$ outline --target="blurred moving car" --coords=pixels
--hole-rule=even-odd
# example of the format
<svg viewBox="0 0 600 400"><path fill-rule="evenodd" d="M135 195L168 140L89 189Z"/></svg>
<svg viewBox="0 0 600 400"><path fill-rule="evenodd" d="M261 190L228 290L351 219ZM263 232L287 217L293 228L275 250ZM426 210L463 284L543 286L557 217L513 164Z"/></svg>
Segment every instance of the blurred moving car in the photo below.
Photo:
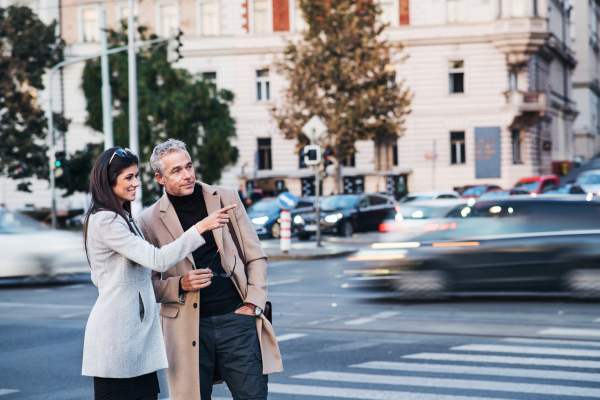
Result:
<svg viewBox="0 0 600 400"><path fill-rule="evenodd" d="M591 193L596 194L600 192L600 170L596 169L597 170L589 170L578 175L576 182L586 193Z"/></svg>
<svg viewBox="0 0 600 400"><path fill-rule="evenodd" d="M455 191L425 191L421 192L413 192L409 193L398 202L401 203L405 203L415 201L427 200L446 199L460 199L460 194Z"/></svg>
<svg viewBox="0 0 600 400"><path fill-rule="evenodd" d="M390 212L384 221L379 225L379 232L396 232L400 231L410 233L418 234L423 232L432 219L441 219L446 217L449 212L459 205L467 205L467 199L447 199L445 200L435 200L415 201L408 204L400 204L395 206L395 209Z"/></svg>
<svg viewBox="0 0 600 400"><path fill-rule="evenodd" d="M499 189L491 190L482 194L482 195L478 197L478 201L487 200L494 198L502 197L506 196L523 195L529 195L530 193L528 190L520 188L512 188L514 189L507 190Z"/></svg>
<svg viewBox="0 0 600 400"><path fill-rule="evenodd" d="M59 275L82 273L90 273L90 268L87 261L83 245L83 236L78 233L49 229L34 219L17 212L0 207L0 256L0 278L29 277L33 276L44 279Z"/></svg>
<svg viewBox="0 0 600 400"><path fill-rule="evenodd" d="M547 188L551 186L556 186L560 185L559 178L555 175L548 175L544 176L537 176L525 178L520 179L515 185L515 188L520 188L525 189L532 193L540 194Z"/></svg>
<svg viewBox="0 0 600 400"><path fill-rule="evenodd" d="M281 210L277 203L277 198L264 198L247 207L247 213L255 229L256 233L260 236L266 235L276 239L280 238L281 233L280 220L280 216ZM291 211L291 215L292 219L299 213L314 209L314 200L303 197L299 197L297 207Z"/></svg>
<svg viewBox="0 0 600 400"><path fill-rule="evenodd" d="M320 209L321 223L321 233L330 233L348 237L359 231L378 231L380 223L384 220L390 211L396 206L396 202L385 196L374 194L343 194L324 197L321 201ZM316 211L311 210L292 217L293 225L292 231L297 233L299 240L308 240L312 234L316 232Z"/></svg>
<svg viewBox="0 0 600 400"><path fill-rule="evenodd" d="M556 186L550 186L545 189L541 194L548 195L572 194L587 194L580 186L573 184L563 184Z"/></svg>
<svg viewBox="0 0 600 400"><path fill-rule="evenodd" d="M460 195L463 198L477 198L486 193L493 190L501 190L501 188L497 185L484 184L486 185L467 186L462 189Z"/></svg>
<svg viewBox="0 0 600 400"><path fill-rule="evenodd" d="M373 250L358 254L349 261L373 261L378 262L363 270L346 271L357 280L378 281L403 295L422 297L438 296L450 292L511 292L520 291L555 292L562 291L577 297L600 297L600 201L586 196L572 196L560 198L521 198L514 196L491 201L486 201L455 207L444 221L438 221L422 235L409 242L373 244Z"/></svg>

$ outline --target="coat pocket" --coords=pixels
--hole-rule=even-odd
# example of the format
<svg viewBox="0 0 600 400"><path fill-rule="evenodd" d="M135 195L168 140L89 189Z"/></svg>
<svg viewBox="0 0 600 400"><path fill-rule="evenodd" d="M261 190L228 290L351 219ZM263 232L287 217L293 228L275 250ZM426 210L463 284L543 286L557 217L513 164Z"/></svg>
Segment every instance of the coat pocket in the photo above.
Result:
<svg viewBox="0 0 600 400"><path fill-rule="evenodd" d="M165 305L163 304L160 309L159 314L161 316L169 318L176 318L179 312L179 307L170 305Z"/></svg>

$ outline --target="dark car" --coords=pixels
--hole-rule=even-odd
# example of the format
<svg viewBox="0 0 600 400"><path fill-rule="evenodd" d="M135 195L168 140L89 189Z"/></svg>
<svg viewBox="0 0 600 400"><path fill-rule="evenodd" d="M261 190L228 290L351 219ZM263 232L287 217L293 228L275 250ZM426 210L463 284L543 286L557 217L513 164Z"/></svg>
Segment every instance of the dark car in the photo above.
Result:
<svg viewBox="0 0 600 400"><path fill-rule="evenodd" d="M256 233L260 236L269 236L273 238L280 238L280 216L281 210L277 203L277 198L263 198L250 206L247 210L248 215L255 229ZM314 209L314 200L302 197L298 199L298 203L295 209L291 210L292 219L299 213L308 211Z"/></svg>
<svg viewBox="0 0 600 400"><path fill-rule="evenodd" d="M351 236L358 231L375 231L379 230L379 225L394 208L397 203L388 197L376 194L343 194L325 197L320 201L321 233L337 234L344 236ZM299 214L293 218L293 231L297 233L299 240L308 240L312 234L316 232L316 214L313 210Z"/></svg>
<svg viewBox="0 0 600 400"><path fill-rule="evenodd" d="M542 194L552 195L569 194L587 194L580 186L573 184L560 184L562 185L549 186L543 190Z"/></svg>
<svg viewBox="0 0 600 400"><path fill-rule="evenodd" d="M484 201L455 208L438 227L414 238L412 243L374 244L375 249L381 249L374 260L391 259L384 268L378 260L378 265L365 269L357 279L385 280L391 288L403 294L422 296L452 292L531 292L565 292L578 297L600 297L600 202L585 196L566 198L519 198L515 196L491 201ZM368 260L373 250L365 256L354 258L361 261Z"/></svg>

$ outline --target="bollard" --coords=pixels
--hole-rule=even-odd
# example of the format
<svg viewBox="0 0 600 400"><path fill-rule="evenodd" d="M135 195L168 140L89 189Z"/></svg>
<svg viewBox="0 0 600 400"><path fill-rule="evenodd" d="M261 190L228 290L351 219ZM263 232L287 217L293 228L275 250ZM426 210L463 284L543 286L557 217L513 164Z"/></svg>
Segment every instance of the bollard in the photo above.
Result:
<svg viewBox="0 0 600 400"><path fill-rule="evenodd" d="M287 253L291 247L291 215L290 211L286 210L282 210L280 214L280 248L283 253Z"/></svg>

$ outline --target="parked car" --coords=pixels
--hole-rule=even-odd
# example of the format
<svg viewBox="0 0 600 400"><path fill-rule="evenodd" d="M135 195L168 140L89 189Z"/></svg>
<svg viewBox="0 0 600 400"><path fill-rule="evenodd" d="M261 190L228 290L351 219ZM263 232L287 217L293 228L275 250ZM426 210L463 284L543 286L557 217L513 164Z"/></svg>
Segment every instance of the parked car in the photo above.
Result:
<svg viewBox="0 0 600 400"><path fill-rule="evenodd" d="M321 201L320 207L321 225L321 231L325 234L337 234L343 236L351 236L358 231L377 231L380 223L384 220L390 211L394 209L397 203L386 196L375 194L343 194L324 197ZM300 213L293 218L293 232L296 232L300 240L308 240L312 234L316 232L316 213L312 210Z"/></svg>
<svg viewBox="0 0 600 400"><path fill-rule="evenodd" d="M397 232L417 234L422 233L432 219L444 219L448 213L459 205L463 205L467 204L467 199L447 199L445 200L432 200L416 201L408 203L396 205L394 210L390 211L387 217L379 226L379 232Z"/></svg>
<svg viewBox="0 0 600 400"><path fill-rule="evenodd" d="M579 186L575 184L562 184L557 186L550 186L545 189L542 194L547 195L575 194L584 194L588 193Z"/></svg>
<svg viewBox="0 0 600 400"><path fill-rule="evenodd" d="M83 245L83 236L79 233L50 229L34 219L15 211L0 206L0 256L0 278L33 277L47 279L59 275L66 275L80 273L90 273L90 268L87 261Z"/></svg>
<svg viewBox="0 0 600 400"><path fill-rule="evenodd" d="M389 288L404 295L424 297L453 292L523 292L563 292L578 297L600 297L600 248L597 244L600 240L600 201L580 196L557 198L523 198L513 196L500 199L459 206L450 212L446 220L417 237L410 243L391 243L373 244L374 249L349 259L363 262L371 257L376 262L358 273L347 271L353 280L368 279L370 283L388 284ZM381 260L390 260L384 265Z"/></svg>
<svg viewBox="0 0 600 400"><path fill-rule="evenodd" d="M591 193L595 194L600 193L600 170L596 169L597 170L589 170L578 175L576 182L586 193Z"/></svg>
<svg viewBox="0 0 600 400"><path fill-rule="evenodd" d="M537 176L525 178L520 179L516 184L514 188L519 188L526 189L529 193L533 193L540 194L547 188L551 186L556 186L560 185L559 178L555 175L548 175L544 176Z"/></svg>
<svg viewBox="0 0 600 400"><path fill-rule="evenodd" d="M483 194L493 190L502 190L498 185L484 184L485 185L479 185L467 186L462 189L460 195L463 198L477 198Z"/></svg>
<svg viewBox="0 0 600 400"><path fill-rule="evenodd" d="M281 210L277 203L277 198L263 198L250 206L247 210L248 215L255 229L256 233L260 236L268 236L274 238L280 238L281 231L280 222L280 216ZM314 209L314 200L306 197L302 197L298 199L298 204L291 212L292 219L299 213L308 211Z"/></svg>
<svg viewBox="0 0 600 400"><path fill-rule="evenodd" d="M424 191L422 192L413 192L409 193L404 197L400 201L400 203L405 203L415 201L427 200L446 199L460 199L460 194L455 191Z"/></svg>
<svg viewBox="0 0 600 400"><path fill-rule="evenodd" d="M478 201L487 200L494 198L502 197L506 196L523 195L528 195L531 193L527 190L522 188L514 188L509 190L497 189L488 191L480 196L478 197Z"/></svg>

